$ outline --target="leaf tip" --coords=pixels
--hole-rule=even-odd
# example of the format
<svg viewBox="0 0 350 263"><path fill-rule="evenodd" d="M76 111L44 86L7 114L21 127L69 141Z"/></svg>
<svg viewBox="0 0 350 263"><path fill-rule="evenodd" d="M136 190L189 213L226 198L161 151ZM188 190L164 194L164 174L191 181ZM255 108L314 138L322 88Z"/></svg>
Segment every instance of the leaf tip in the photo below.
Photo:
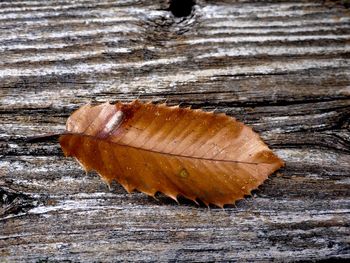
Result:
<svg viewBox="0 0 350 263"><path fill-rule="evenodd" d="M214 205L222 209L224 209L224 205L226 204L223 203L213 203Z"/></svg>
<svg viewBox="0 0 350 263"><path fill-rule="evenodd" d="M178 200L177 195L172 194L168 193L166 195L172 199L179 205L180 204Z"/></svg>
<svg viewBox="0 0 350 263"><path fill-rule="evenodd" d="M126 191L130 194L135 190L135 188L126 183L121 183L121 184Z"/></svg>

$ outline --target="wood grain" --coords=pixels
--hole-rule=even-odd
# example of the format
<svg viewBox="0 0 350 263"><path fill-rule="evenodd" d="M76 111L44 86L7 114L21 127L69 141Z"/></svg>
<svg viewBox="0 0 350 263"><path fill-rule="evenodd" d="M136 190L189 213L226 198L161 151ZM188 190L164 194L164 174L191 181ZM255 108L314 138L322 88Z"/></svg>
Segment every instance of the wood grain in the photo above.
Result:
<svg viewBox="0 0 350 263"><path fill-rule="evenodd" d="M350 259L350 131L350 13L345 1L197 1L189 17L175 18L169 10L167 1L82 1L23 1L0 1L0 196L0 258L2 262L43 262L66 261L77 262L148 261L292 261L338 259ZM63 131L66 119L73 110L90 101L101 102L131 101L136 98L146 101L164 102L226 113L249 125L259 132L270 147L286 161L286 167L267 181L253 196L225 209L199 207L182 199L180 206L160 194L157 201L139 194L128 195L118 184L109 189L94 173L85 174L74 160L64 158L56 140L28 143L27 137Z"/></svg>

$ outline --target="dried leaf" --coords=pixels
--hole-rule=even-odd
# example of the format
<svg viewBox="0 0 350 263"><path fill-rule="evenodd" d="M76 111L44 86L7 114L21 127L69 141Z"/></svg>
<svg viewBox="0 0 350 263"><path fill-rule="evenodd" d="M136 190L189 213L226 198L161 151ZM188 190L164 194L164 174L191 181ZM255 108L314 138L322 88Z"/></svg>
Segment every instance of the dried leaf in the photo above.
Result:
<svg viewBox="0 0 350 263"><path fill-rule="evenodd" d="M249 194L267 179L269 175L283 165L283 161L277 157L251 128L224 114L215 114L187 108L171 107L164 105L145 104L134 100L132 103L111 105L107 103L96 106L86 105L74 112L67 121L67 134L60 136L60 143L65 155L75 157L87 171L96 170L107 183L117 180L129 193L135 190L154 196L158 191L176 200L179 194L193 201L200 198L207 206L210 202L222 208L224 204L231 204Z"/></svg>

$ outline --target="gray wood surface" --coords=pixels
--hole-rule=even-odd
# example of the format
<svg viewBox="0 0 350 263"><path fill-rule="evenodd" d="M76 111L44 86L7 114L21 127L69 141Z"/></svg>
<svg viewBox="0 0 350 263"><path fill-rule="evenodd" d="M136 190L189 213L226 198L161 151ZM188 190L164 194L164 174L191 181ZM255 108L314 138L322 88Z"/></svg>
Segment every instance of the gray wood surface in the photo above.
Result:
<svg viewBox="0 0 350 263"><path fill-rule="evenodd" d="M0 262L54 262L59 261L86 262L147 261L289 261L339 259L350 259L350 15L348 1L197 1L190 16L174 18L167 1L61 0L35 1L0 1L0 258ZM139 193L129 195L117 184L110 189L93 173L86 174L73 159L64 158L56 139L28 144L26 137L63 131L66 119L73 110L88 102L130 101L136 98L211 110L227 113L253 127L286 163L286 167L273 176L250 197L224 209L199 207L184 199L180 205L161 195L157 201Z"/></svg>

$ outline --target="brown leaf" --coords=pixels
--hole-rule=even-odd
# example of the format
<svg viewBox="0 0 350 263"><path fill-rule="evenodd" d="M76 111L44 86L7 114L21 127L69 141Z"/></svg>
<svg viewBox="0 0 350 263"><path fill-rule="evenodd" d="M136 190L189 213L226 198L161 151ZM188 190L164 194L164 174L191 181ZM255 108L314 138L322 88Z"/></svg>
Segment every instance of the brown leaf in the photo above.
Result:
<svg viewBox="0 0 350 263"><path fill-rule="evenodd" d="M77 110L68 118L66 127L68 133L60 137L60 143L65 155L75 157L86 170L96 170L107 183L116 180L129 192L137 190L152 196L158 191L176 200L179 194L196 202L198 198L206 204L212 203L222 208L224 204L231 204L249 194L267 179L268 175L283 166L283 161L277 157L251 128L224 114L216 114L186 108L168 107L164 105L145 104L134 100L132 103L111 105L107 103L96 106L86 105Z"/></svg>

